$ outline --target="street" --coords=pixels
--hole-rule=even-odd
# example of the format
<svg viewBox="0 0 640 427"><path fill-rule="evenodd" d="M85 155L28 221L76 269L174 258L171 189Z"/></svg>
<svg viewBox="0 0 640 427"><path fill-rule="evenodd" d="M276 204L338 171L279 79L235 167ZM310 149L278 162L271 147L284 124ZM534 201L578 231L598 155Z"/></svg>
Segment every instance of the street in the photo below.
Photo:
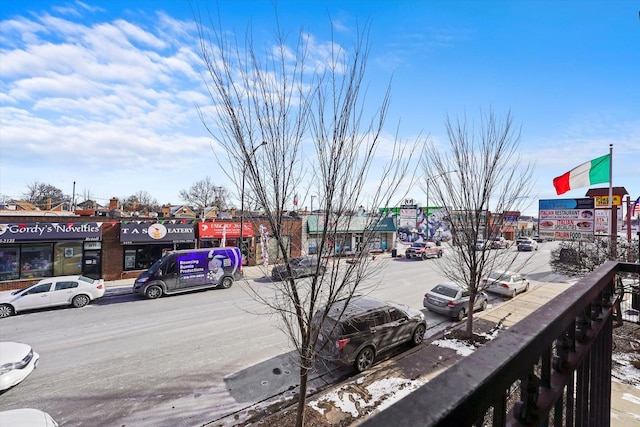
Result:
<svg viewBox="0 0 640 427"><path fill-rule="evenodd" d="M287 338L279 328L278 318L264 314L264 307L250 296L249 286L258 287L264 296L273 293L271 282L264 278L249 283L238 281L229 289L215 289L149 300L130 294L110 294L82 309L65 308L35 311L0 320L2 341L25 342L42 356L39 367L20 384L0 396L0 410L30 407L46 411L63 426L197 426L228 416L275 395L290 393L297 382L297 369ZM419 261L379 256L374 262L377 274L369 280L366 292L378 298L403 303L425 312L429 335L450 325L452 321L422 308L422 299L425 292L443 279L436 264L447 261L446 250L444 258ZM517 253L517 261L525 264L520 271L528 278L533 289L538 283L555 280L548 265L549 253L553 243L544 243L536 253ZM349 373L349 369L321 365L311 378L319 383L329 383ZM490 304L499 304L505 299L490 294Z"/></svg>

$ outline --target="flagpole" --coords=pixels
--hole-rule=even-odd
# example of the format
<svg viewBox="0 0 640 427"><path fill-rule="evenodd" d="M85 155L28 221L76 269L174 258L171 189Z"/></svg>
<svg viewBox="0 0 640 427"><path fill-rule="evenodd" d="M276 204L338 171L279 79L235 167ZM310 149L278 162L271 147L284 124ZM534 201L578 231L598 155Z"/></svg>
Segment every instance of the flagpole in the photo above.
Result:
<svg viewBox="0 0 640 427"><path fill-rule="evenodd" d="M609 216L609 233L611 242L611 246L610 251L613 257L617 253L616 246L617 239L616 238L617 230L614 230L614 223L613 198L612 172L613 170L613 144L610 144L609 181L608 207L610 215Z"/></svg>

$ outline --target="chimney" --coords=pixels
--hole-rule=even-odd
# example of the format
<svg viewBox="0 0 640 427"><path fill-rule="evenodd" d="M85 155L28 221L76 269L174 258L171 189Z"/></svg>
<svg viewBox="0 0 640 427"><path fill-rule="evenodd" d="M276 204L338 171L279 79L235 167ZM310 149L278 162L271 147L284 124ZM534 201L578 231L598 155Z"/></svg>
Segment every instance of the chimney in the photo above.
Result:
<svg viewBox="0 0 640 427"><path fill-rule="evenodd" d="M110 199L109 204L109 210L113 210L118 209L118 202L119 202L118 198L114 197Z"/></svg>
<svg viewBox="0 0 640 427"><path fill-rule="evenodd" d="M48 211L51 210L52 207L52 203L51 198L47 198L46 206L46 210Z"/></svg>

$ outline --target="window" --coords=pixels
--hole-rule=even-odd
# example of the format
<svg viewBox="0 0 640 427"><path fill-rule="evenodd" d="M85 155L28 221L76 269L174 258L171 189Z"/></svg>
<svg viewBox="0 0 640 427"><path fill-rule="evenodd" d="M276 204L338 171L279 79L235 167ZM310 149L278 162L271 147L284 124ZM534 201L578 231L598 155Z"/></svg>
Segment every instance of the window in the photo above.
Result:
<svg viewBox="0 0 640 427"><path fill-rule="evenodd" d="M9 280L18 279L20 275L19 272L20 250L19 246L9 246L1 249L0 252L0 280Z"/></svg>
<svg viewBox="0 0 640 427"><path fill-rule="evenodd" d="M21 257L21 278L51 277L53 274L53 261L52 263L53 244L39 244L37 245L23 245Z"/></svg>
<svg viewBox="0 0 640 427"><path fill-rule="evenodd" d="M46 283L34 287L25 292L24 295L35 294L44 293L49 291L51 287L51 283Z"/></svg>
<svg viewBox="0 0 640 427"><path fill-rule="evenodd" d="M62 290L76 288L78 287L78 283L74 281L64 281L62 282L57 282L55 286L55 291Z"/></svg>
<svg viewBox="0 0 640 427"><path fill-rule="evenodd" d="M82 242L64 242L55 244L54 256L53 275L55 276L78 275L82 273Z"/></svg>
<svg viewBox="0 0 640 427"><path fill-rule="evenodd" d="M389 313L391 322L396 321L397 321L402 319L406 317L404 313L399 310L395 308L390 308Z"/></svg>

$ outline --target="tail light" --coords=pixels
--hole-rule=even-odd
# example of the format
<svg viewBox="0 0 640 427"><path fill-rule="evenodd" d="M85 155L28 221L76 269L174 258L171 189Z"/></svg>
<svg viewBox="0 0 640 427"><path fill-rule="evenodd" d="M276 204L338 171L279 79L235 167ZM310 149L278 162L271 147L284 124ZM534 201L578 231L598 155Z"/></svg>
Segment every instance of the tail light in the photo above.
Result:
<svg viewBox="0 0 640 427"><path fill-rule="evenodd" d="M509 289L509 285L508 283L504 283L504 282L500 284L500 286L506 289Z"/></svg>
<svg viewBox="0 0 640 427"><path fill-rule="evenodd" d="M346 344L350 342L350 339L348 338L344 338L346 339L340 339L336 341L336 347L338 350L342 350Z"/></svg>
<svg viewBox="0 0 640 427"><path fill-rule="evenodd" d="M447 303L447 306L451 308L452 308L456 307L456 303L455 301L451 301Z"/></svg>
<svg viewBox="0 0 640 427"><path fill-rule="evenodd" d="M429 298L427 293L426 295L425 293L424 298L424 299L428 299Z"/></svg>
<svg viewBox="0 0 640 427"><path fill-rule="evenodd" d="M102 283L98 285L97 284L97 289L103 289L103 284Z"/></svg>
<svg viewBox="0 0 640 427"><path fill-rule="evenodd" d="M483 279L482 282L482 284L486 285L488 282L488 280L487 279Z"/></svg>

